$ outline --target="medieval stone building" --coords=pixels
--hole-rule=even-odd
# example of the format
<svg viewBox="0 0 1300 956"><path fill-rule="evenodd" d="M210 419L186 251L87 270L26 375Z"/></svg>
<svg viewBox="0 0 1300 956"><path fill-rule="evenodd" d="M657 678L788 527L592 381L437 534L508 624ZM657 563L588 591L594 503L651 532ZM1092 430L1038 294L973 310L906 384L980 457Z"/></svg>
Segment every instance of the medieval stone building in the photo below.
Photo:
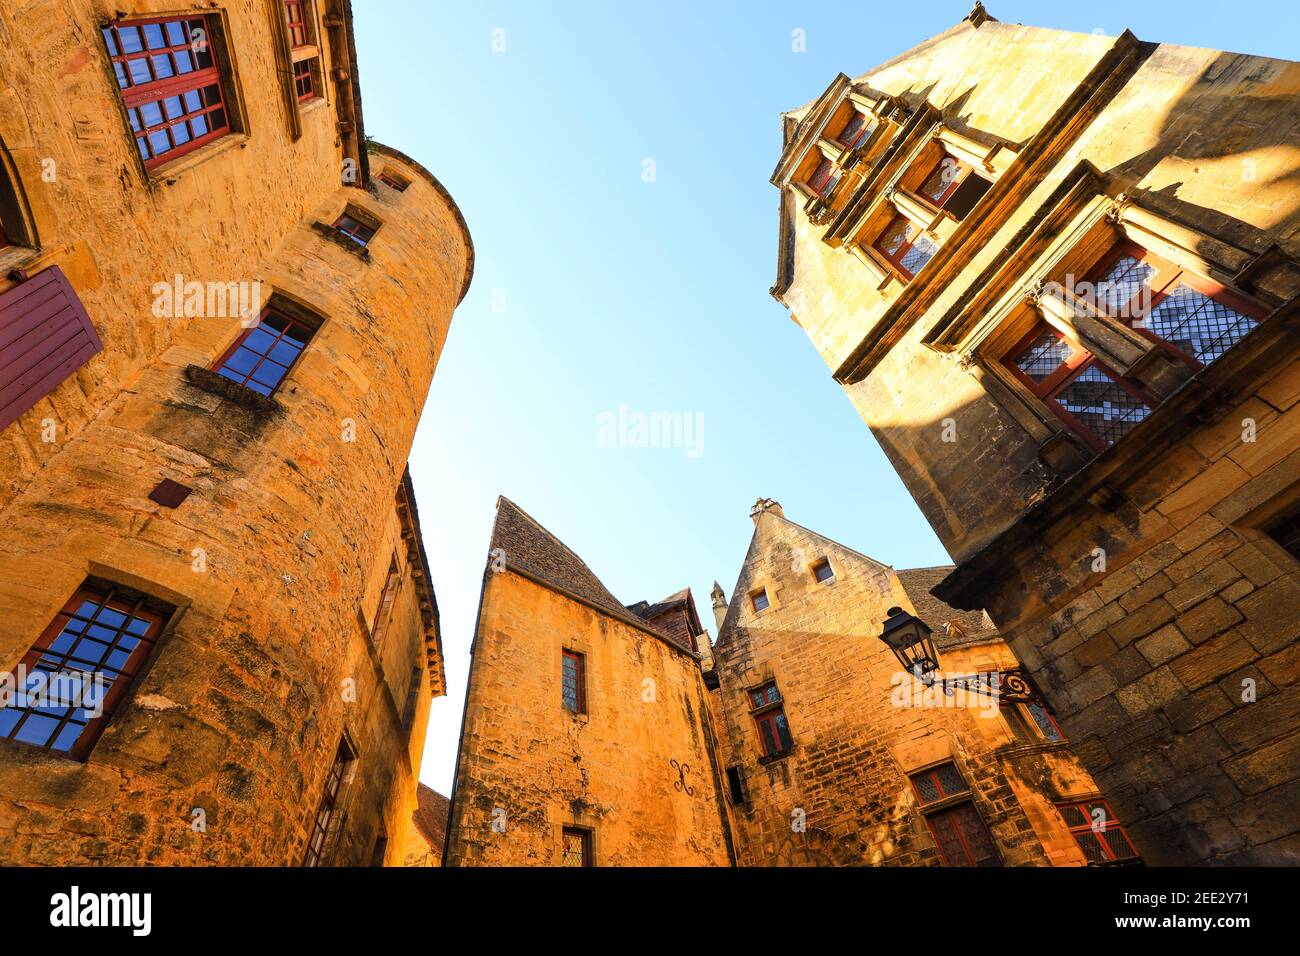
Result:
<svg viewBox="0 0 1300 956"><path fill-rule="evenodd" d="M442 185L414 159L365 139L348 0L229 0L180 13L161 0L74 0L8 5L0 13L0 663L8 673L0 722L0 861L10 864L399 864L412 853L419 767L430 698L445 692L438 618L406 458L455 307L470 280L474 252L462 217ZM59 674L73 686L49 692Z"/></svg>
<svg viewBox="0 0 1300 956"><path fill-rule="evenodd" d="M1137 861L1131 842L1047 710L1036 704L1001 704L982 694L948 696L909 678L879 638L883 620L894 606L925 616L944 629L940 642L948 671L998 673L1017 667L1016 659L983 613L956 612L930 595L927 588L951 568L897 571L788 520L777 503L763 499L754 508L755 532L729 605L715 593L720 633L711 651L688 589L654 604L621 605L574 553L507 499L501 498L486 565L443 865L1071 865Z"/></svg>
<svg viewBox="0 0 1300 956"><path fill-rule="evenodd" d="M772 180L781 192L780 253L774 294L807 333L957 563L931 590L953 608L986 611L1048 699L1057 721L1147 861L1300 863L1300 365L1300 187L1300 64L1245 55L1000 23L978 5L964 22L863 75L837 77L817 100L784 116L784 148Z"/></svg>

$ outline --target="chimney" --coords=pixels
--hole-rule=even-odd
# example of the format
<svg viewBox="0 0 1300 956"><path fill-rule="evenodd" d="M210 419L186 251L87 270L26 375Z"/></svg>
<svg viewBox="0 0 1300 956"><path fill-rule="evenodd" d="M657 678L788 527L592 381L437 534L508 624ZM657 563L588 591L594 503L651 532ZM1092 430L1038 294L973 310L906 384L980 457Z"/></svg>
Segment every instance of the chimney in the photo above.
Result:
<svg viewBox="0 0 1300 956"><path fill-rule="evenodd" d="M779 516L784 517L783 510L780 503L770 498L758 498L751 510L750 515L756 525L759 516L765 512L772 512Z"/></svg>
<svg viewBox="0 0 1300 956"><path fill-rule="evenodd" d="M720 634L727 611L728 603L724 593L718 582L715 580L712 590L712 604L714 612L716 625Z"/></svg>

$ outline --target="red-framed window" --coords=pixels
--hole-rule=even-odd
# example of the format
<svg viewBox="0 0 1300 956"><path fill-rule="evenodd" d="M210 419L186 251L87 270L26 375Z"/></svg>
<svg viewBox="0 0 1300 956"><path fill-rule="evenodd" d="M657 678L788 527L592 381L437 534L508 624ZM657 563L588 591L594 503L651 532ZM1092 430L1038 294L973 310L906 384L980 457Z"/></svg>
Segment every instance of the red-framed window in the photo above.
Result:
<svg viewBox="0 0 1300 956"><path fill-rule="evenodd" d="M293 63L293 73L296 97L301 102L315 97L314 80L311 60L300 60Z"/></svg>
<svg viewBox="0 0 1300 956"><path fill-rule="evenodd" d="M1005 705L1002 712L1018 738L1028 743L1041 742L1056 742L1065 740L1065 735L1049 711L1040 705L1031 703Z"/></svg>
<svg viewBox="0 0 1300 956"><path fill-rule="evenodd" d="M1166 349L1172 355L1195 369L1215 360L1258 325L1264 311L1254 302L1172 264L1129 242L1118 243L1079 283L1080 296ZM1040 320L1003 360L1012 373L1098 452L1120 439L1148 416L1155 402L1136 385L1118 374L1048 323Z"/></svg>
<svg viewBox="0 0 1300 956"><path fill-rule="evenodd" d="M366 247L377 231L377 227L363 222L350 211L345 211L333 224L334 228L361 247Z"/></svg>
<svg viewBox="0 0 1300 956"><path fill-rule="evenodd" d="M959 221L963 220L992 185L991 181L975 173L973 167L945 153L920 184L917 192L936 206L943 209Z"/></svg>
<svg viewBox="0 0 1300 956"><path fill-rule="evenodd" d="M221 67L215 46L216 16L119 20L101 28L136 145L146 169L151 169L231 132L231 122L222 91Z"/></svg>
<svg viewBox="0 0 1300 956"><path fill-rule="evenodd" d="M820 196L824 198L831 192L838 178L836 164L829 158L823 155L820 161L813 171L808 181L809 187Z"/></svg>
<svg viewBox="0 0 1300 956"><path fill-rule="evenodd" d="M153 602L115 587L86 583L69 599L22 659L15 673L20 677L14 693L0 712L0 738L79 760L87 758L116 707L149 658L168 616Z"/></svg>
<svg viewBox="0 0 1300 956"><path fill-rule="evenodd" d="M395 191L402 192L410 185L410 181L389 170L385 169L379 174L377 178Z"/></svg>
<svg viewBox="0 0 1300 956"><path fill-rule="evenodd" d="M945 864L949 866L999 866L1001 862L996 846L981 816L971 802L962 802L950 807L925 813L924 815Z"/></svg>
<svg viewBox="0 0 1300 956"><path fill-rule="evenodd" d="M305 0L284 0L287 27L289 35L291 47L300 47L309 45L311 35L309 30Z"/></svg>
<svg viewBox="0 0 1300 956"><path fill-rule="evenodd" d="M562 831L562 866L569 867L589 867L594 866L594 862L592 850L592 834L590 830L572 827L564 827Z"/></svg>
<svg viewBox="0 0 1300 956"><path fill-rule="evenodd" d="M1101 798L1058 806L1058 809L1089 863L1102 864L1121 860L1136 859L1138 855L1125 831L1105 801Z"/></svg>
<svg viewBox="0 0 1300 956"><path fill-rule="evenodd" d="M749 689L747 693L761 746L764 756L776 756L792 749L793 743L787 719L784 713L783 700L775 681L770 681L757 688Z"/></svg>
<svg viewBox="0 0 1300 956"><path fill-rule="evenodd" d="M562 653L562 703L565 709L576 714L583 714L587 712L587 704L585 682L585 655L565 649Z"/></svg>
<svg viewBox="0 0 1300 956"><path fill-rule="evenodd" d="M320 802L313 820L303 865L307 867L315 867L321 864L325 848L325 843L338 808L339 798L348 764L356 757L345 739L341 739L326 779Z"/></svg>
<svg viewBox="0 0 1300 956"><path fill-rule="evenodd" d="M264 395L272 395L301 355L316 329L305 322L268 307L261 315L258 324L244 331L213 367L219 374Z"/></svg>
<svg viewBox="0 0 1300 956"><path fill-rule="evenodd" d="M978 811L969 799L953 803L945 802L969 794L969 787L954 763L948 762L911 775L910 779L926 820L945 864L951 866L998 866L1001 861L995 845Z"/></svg>
<svg viewBox="0 0 1300 956"><path fill-rule="evenodd" d="M913 278L938 250L938 246L924 231L921 227L902 214L898 214L887 224L873 244L874 248L900 272L907 281Z"/></svg>
<svg viewBox="0 0 1300 956"><path fill-rule="evenodd" d="M836 138L839 143L847 149L851 149L863 143L874 130L876 124L868 119L866 115L857 110L852 110L843 127Z"/></svg>

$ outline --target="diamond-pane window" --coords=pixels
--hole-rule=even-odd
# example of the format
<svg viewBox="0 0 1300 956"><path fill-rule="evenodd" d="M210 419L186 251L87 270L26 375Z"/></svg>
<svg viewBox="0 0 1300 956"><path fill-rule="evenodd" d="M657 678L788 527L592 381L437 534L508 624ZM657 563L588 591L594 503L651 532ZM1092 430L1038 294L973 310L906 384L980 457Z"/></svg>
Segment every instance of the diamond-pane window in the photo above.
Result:
<svg viewBox="0 0 1300 956"><path fill-rule="evenodd" d="M347 769L347 765L354 759L354 755L346 740L341 739L327 776L320 801L313 821L303 865L307 867L319 866L324 856L325 845L332 823L336 816L338 800Z"/></svg>
<svg viewBox="0 0 1300 956"><path fill-rule="evenodd" d="M971 803L965 802L952 807L929 813L925 815L946 866L1000 866L1000 859L995 845L979 813Z"/></svg>
<svg viewBox="0 0 1300 956"><path fill-rule="evenodd" d="M961 774L953 763L949 762L916 774L910 777L921 803L927 804L959 794L968 792L969 788Z"/></svg>
<svg viewBox="0 0 1300 956"><path fill-rule="evenodd" d="M565 709L576 714L586 713L585 676L585 656L579 653L564 649L562 656L562 702Z"/></svg>
<svg viewBox="0 0 1300 956"><path fill-rule="evenodd" d="M569 867L587 867L593 865L591 850L591 831L565 827L562 832L562 866Z"/></svg>
<svg viewBox="0 0 1300 956"><path fill-rule="evenodd" d="M1154 306L1148 315L1133 322L1134 327L1148 330L1205 364L1215 361L1259 324L1256 320L1184 284L1180 283Z"/></svg>
<svg viewBox="0 0 1300 956"><path fill-rule="evenodd" d="M1126 859L1134 859L1138 856L1125 831L1103 800L1092 800L1058 807L1067 826L1090 864L1103 864Z"/></svg>
<svg viewBox="0 0 1300 956"><path fill-rule="evenodd" d="M1149 285L1157 271L1151 264L1132 255L1125 255L1120 258L1095 281L1096 300L1107 312L1118 317L1128 317L1126 310L1136 295Z"/></svg>
<svg viewBox="0 0 1300 956"><path fill-rule="evenodd" d="M909 280L932 258L938 247L920 228L905 216L899 214L887 224L874 243L874 247Z"/></svg>
<svg viewBox="0 0 1300 956"><path fill-rule="evenodd" d="M1073 356L1074 350L1066 340L1053 330L1045 330L1040 334L1022 351L1014 357L1013 362L1027 376L1037 382L1041 383L1054 373Z"/></svg>
<svg viewBox="0 0 1300 956"><path fill-rule="evenodd" d="M1121 438L1148 416L1150 409L1140 397L1123 387L1096 364L1087 367L1057 394L1056 401L1089 431L1108 446Z"/></svg>
<svg viewBox="0 0 1300 956"><path fill-rule="evenodd" d="M908 274L915 275L931 259L938 249L937 245L923 232L918 232L908 250L900 257L899 264Z"/></svg>
<svg viewBox="0 0 1300 956"><path fill-rule="evenodd" d="M823 197L827 196L837 180L835 163L827 157L823 157L809 179L809 186L819 195Z"/></svg>
<svg viewBox="0 0 1300 956"><path fill-rule="evenodd" d="M854 110L837 138L841 145L851 149L861 144L875 128L875 124L868 121L865 115L858 111Z"/></svg>

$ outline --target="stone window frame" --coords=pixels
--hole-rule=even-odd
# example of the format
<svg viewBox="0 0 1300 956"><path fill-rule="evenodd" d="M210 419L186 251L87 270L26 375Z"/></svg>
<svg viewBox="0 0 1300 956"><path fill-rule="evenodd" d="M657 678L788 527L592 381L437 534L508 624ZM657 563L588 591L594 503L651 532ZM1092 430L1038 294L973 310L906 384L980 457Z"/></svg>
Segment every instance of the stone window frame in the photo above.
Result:
<svg viewBox="0 0 1300 956"><path fill-rule="evenodd" d="M385 166L375 178L397 192L405 192L407 188L411 185L411 180L390 166Z"/></svg>
<svg viewBox="0 0 1300 956"><path fill-rule="evenodd" d="M1281 568L1300 564L1300 556L1288 548L1276 535L1277 526L1281 523L1293 523L1300 519L1300 479L1244 514L1231 520L1230 525L1243 539L1260 550Z"/></svg>
<svg viewBox="0 0 1300 956"><path fill-rule="evenodd" d="M401 590L404 568L399 559L397 549L390 555L390 561L380 593L370 631L370 642L378 649L391 620L397 595Z"/></svg>
<svg viewBox="0 0 1300 956"><path fill-rule="evenodd" d="M44 745L15 740L11 735L26 721L26 714L0 738L4 745L83 763L87 761L115 715L123 709L156 659L162 646L173 631L184 611L183 607L163 600L151 593L93 572L86 576L53 616L14 668L25 666L30 672L39 662L52 663L55 657L61 664L70 660L90 666L109 661L129 627L99 624L99 613L106 609L127 615L126 622L136 619L147 621L144 633L130 632L137 641L118 665L110 668L118 674L105 692L100 715L87 720L67 750L53 749L76 708L70 708ZM87 634L91 626L103 627L116 632L109 640L91 639L110 645L99 661L78 658L67 653L76 649L80 637ZM87 600L98 606L66 651L52 650L80 609ZM8 702L16 709L31 712Z"/></svg>
<svg viewBox="0 0 1300 956"><path fill-rule="evenodd" d="M135 166L146 186L153 187L161 183L173 184L179 174L230 148L247 142L252 130L242 91L239 66L231 38L228 14L224 9L186 8L159 15L145 12L101 19L97 24L98 46L107 83L115 93L114 100ZM123 24L130 25L202 18L208 31L207 42L212 46L217 80L227 121L225 134L163 154L166 160L151 165L141 156L131 122L126 101L118 83L112 55L103 34L104 30Z"/></svg>
<svg viewBox="0 0 1300 956"><path fill-rule="evenodd" d="M821 586L833 586L837 579L837 575L835 567L830 560L829 556L821 556L810 565L809 570L813 578L814 584ZM828 576L824 578L818 577L818 570L824 566L830 571Z"/></svg>
<svg viewBox="0 0 1300 956"><path fill-rule="evenodd" d="M999 706L999 712L1012 731L1015 742L1036 747L1041 744L1068 744L1068 738L1051 712L1039 705L1021 704ZM1058 735L1054 739L1048 736L1041 723L1033 714L1030 707L1037 707Z"/></svg>
<svg viewBox="0 0 1300 956"><path fill-rule="evenodd" d="M1107 447L1079 430L1007 367L1005 360L1043 322L1061 331L1070 326L1075 346L1098 358L1112 378L1137 389L1153 412L1202 365L1153 335L1148 335L1062 292L1058 278L1070 274L1090 275L1097 265L1126 245L1137 247L1163 263L1216 287L1261 323L1272 303L1259 290L1241 288L1254 256L1153 212L1124 194L1106 194L1099 181L1086 176L1079 195L1057 207L1059 221L1039 226L1057 233L1033 261L997 278L999 295L978 320L968 314L982 303L978 295L955 327L965 333L938 335L926 344L950 347L955 362L979 379L986 392L1040 444L1040 457L1059 469L1067 459L1079 465Z"/></svg>
<svg viewBox="0 0 1300 956"><path fill-rule="evenodd" d="M785 699L779 687L777 680L773 677L745 689L746 704L754 722L760 745L760 762L775 760L785 757L795 749L794 735L784 710ZM788 746L781 747L782 742L780 729L776 722L778 716L785 721L785 734L789 741ZM765 725L770 726L770 734L775 750L769 751L766 745L763 730ZM770 699L769 689L776 691L776 699ZM759 695L763 698L761 703L755 702L755 695Z"/></svg>
<svg viewBox="0 0 1300 956"><path fill-rule="evenodd" d="M21 270L40 255L40 242L36 225L17 164L4 141L0 137L0 292L7 288L3 279L16 270Z"/></svg>
<svg viewBox="0 0 1300 956"><path fill-rule="evenodd" d="M764 585L748 591L748 598L749 610L753 615L758 616L767 613L775 606L772 597L771 591ZM758 601L761 596L765 603L763 608L758 607Z"/></svg>
<svg viewBox="0 0 1300 956"><path fill-rule="evenodd" d="M744 806L750 803L750 797L745 780L742 765L733 765L725 768L725 774L727 781L727 787L726 791L728 802L733 806Z"/></svg>
<svg viewBox="0 0 1300 956"><path fill-rule="evenodd" d="M931 817L967 806L983 828L994 851L997 862L1001 864L1001 850L976 802L974 789L970 785L968 775L964 773L954 757L950 755L907 772L908 781L917 803L917 810L925 822L944 865L953 865L945 855ZM935 784L940 793L937 798L927 800L916 782L919 777L929 777ZM940 771L952 767L953 774L961 781L962 789L949 792L939 775ZM965 835L959 832L963 845L973 861L974 855L966 844Z"/></svg>
<svg viewBox="0 0 1300 956"><path fill-rule="evenodd" d="M324 53L316 0L266 0L270 24L270 34L274 48L277 74L280 80L288 118L291 139L296 141L302 137L302 117L312 109L327 102L329 97L324 64ZM295 43L295 37L289 23L289 9L291 5L298 7L302 15L302 22L305 32L304 43ZM306 63L313 92L307 96L300 96L297 87L297 67Z"/></svg>
<svg viewBox="0 0 1300 956"><path fill-rule="evenodd" d="M885 294L909 284L931 259L938 255L964 222L971 220L975 211L1017 156L1002 142L984 143L958 131L945 123L935 110L932 124L916 131L898 146L907 154L880 188L845 239L844 248L865 267L876 291ZM903 248L891 256L878 245L891 226L902 218L915 230L915 238L904 244L909 248L923 236L935 249L915 273L900 264ZM920 193L923 184L949 158L958 164L959 175L938 203ZM972 175L989 183L987 187L959 219L945 205Z"/></svg>

